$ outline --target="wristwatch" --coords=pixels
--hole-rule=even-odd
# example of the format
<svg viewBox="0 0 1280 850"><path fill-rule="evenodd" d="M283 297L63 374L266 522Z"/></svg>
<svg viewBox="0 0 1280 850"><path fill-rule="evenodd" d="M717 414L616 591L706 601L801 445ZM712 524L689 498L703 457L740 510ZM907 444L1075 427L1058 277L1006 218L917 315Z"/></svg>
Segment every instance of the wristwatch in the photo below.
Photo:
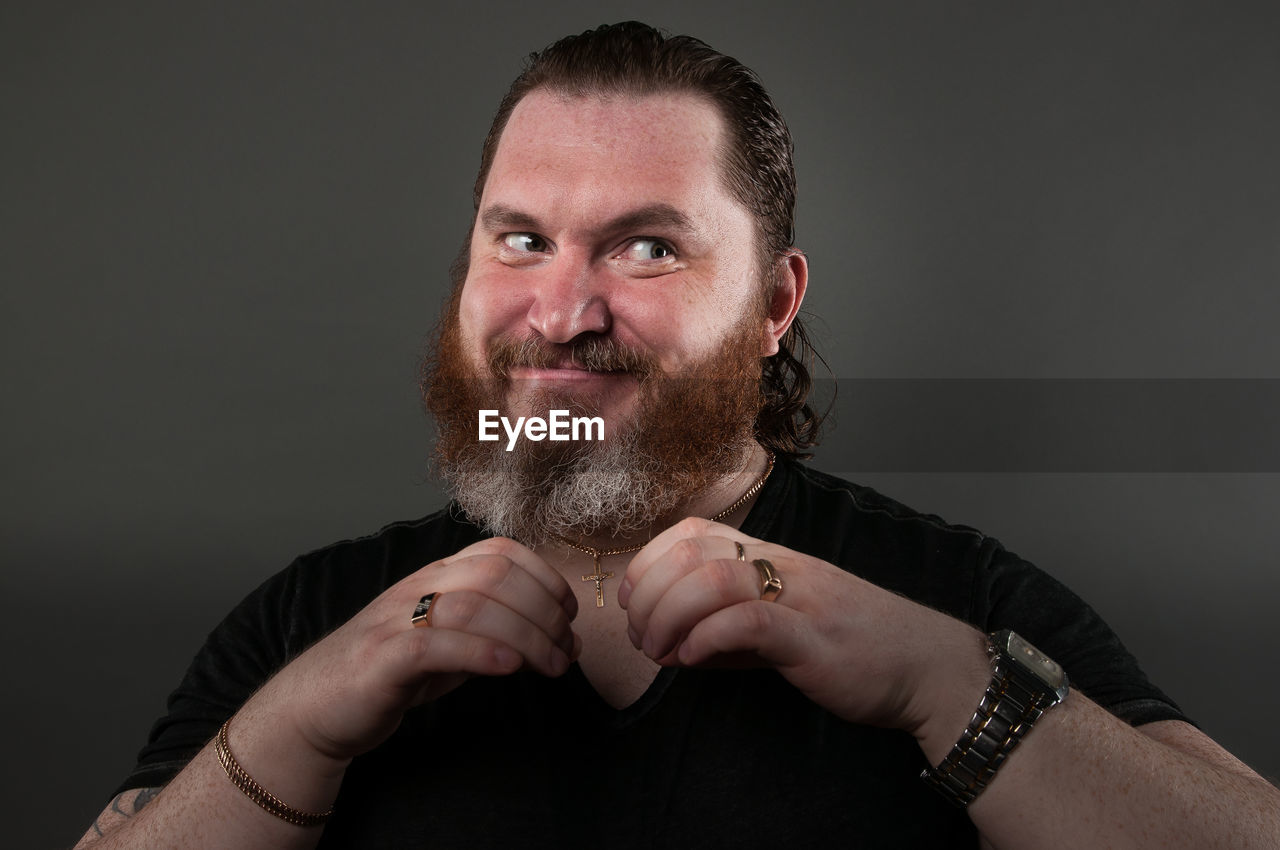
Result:
<svg viewBox="0 0 1280 850"><path fill-rule="evenodd" d="M988 653L992 660L993 677L970 723L947 757L935 768L927 769L920 775L956 805L964 808L982 792L1009 755L1044 711L1061 702L1070 690L1064 669L1014 632L1008 629L988 635Z"/></svg>

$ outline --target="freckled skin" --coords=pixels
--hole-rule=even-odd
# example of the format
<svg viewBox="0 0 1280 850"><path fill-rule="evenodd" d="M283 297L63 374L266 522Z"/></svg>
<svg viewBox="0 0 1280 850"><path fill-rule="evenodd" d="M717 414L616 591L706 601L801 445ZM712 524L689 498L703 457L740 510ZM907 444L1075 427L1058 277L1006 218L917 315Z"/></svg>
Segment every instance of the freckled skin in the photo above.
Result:
<svg viewBox="0 0 1280 850"><path fill-rule="evenodd" d="M496 204L535 216L546 249L535 262L513 263L502 242L503 232L489 233L478 223L472 240L471 263L460 305L461 329L473 364L483 364L486 344L500 333L520 338L536 335L560 344L582 333L605 334L657 357L663 371L674 372L715 350L756 299L756 225L747 210L724 189L719 151L724 132L719 115L707 101L692 95L568 97L535 90L517 105L500 141L481 200L481 213ZM689 233L657 227L631 232L600 232L601 225L641 206L662 203L680 211L694 227ZM644 270L620 258L619 252L639 236L670 240L675 256ZM762 354L769 354L772 341L762 322ZM631 404L617 399L610 413L625 415Z"/></svg>

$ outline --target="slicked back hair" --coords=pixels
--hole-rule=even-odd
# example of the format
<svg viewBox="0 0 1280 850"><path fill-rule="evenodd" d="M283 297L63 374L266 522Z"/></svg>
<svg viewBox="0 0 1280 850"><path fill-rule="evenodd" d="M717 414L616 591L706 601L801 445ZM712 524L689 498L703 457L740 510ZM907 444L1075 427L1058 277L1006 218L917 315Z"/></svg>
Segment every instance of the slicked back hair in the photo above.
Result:
<svg viewBox="0 0 1280 850"><path fill-rule="evenodd" d="M727 129L722 175L729 193L755 216L761 239L758 262L762 280L762 298L768 303L786 256L793 251L796 184L791 133L754 71L691 36L670 36L648 25L632 21L597 28L564 38L528 57L524 68L503 98L484 143L474 194L476 211L502 134L517 103L533 90L542 89L571 96L604 95L645 95L668 92L689 93L704 97L718 109ZM779 351L762 362L761 404L755 427L759 442L780 456L798 458L811 456L807 450L817 443L822 417L807 402L814 351L798 315L779 343Z"/></svg>

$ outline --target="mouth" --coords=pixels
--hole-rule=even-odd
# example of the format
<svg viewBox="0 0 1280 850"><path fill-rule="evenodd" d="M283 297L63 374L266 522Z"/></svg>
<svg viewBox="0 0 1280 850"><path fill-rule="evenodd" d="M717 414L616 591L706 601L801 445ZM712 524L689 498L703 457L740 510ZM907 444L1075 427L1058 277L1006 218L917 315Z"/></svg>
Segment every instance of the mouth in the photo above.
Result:
<svg viewBox="0 0 1280 850"><path fill-rule="evenodd" d="M608 389L644 383L647 376L653 373L656 364L638 351L610 339L586 339L570 344L553 345L531 338L520 340L500 338L493 342L488 358L489 370L498 378L532 385Z"/></svg>
<svg viewBox="0 0 1280 850"><path fill-rule="evenodd" d="M572 383L576 384L634 378L631 372L622 370L610 371L589 370L568 362L569 364L545 367L523 366L512 367L509 371L509 378L514 381L527 381L537 383Z"/></svg>

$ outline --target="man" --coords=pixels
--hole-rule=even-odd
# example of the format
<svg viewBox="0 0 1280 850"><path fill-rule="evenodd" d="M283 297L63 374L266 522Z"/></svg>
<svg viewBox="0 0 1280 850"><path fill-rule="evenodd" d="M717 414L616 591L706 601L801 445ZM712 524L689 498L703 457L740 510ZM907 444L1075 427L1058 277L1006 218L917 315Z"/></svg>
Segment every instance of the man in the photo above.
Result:
<svg viewBox="0 0 1280 850"><path fill-rule="evenodd" d="M483 151L474 222L423 390L441 431L436 457L460 507L308 554L257 590L209 637L120 793L81 841L81 846L287 847L342 846L799 846L1272 846L1280 836L1280 794L1189 724L1083 602L991 540L797 464L816 436L797 314L807 286L806 258L792 247L794 184L787 130L751 72L698 42L626 23L563 40L537 55L504 100ZM585 426L578 439L556 440L556 410Z"/></svg>

